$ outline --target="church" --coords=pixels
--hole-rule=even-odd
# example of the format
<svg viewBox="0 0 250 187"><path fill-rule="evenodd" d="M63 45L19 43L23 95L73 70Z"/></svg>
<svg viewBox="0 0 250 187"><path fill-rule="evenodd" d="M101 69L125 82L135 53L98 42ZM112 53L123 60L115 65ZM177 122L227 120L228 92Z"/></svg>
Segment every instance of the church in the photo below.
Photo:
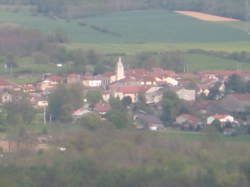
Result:
<svg viewBox="0 0 250 187"><path fill-rule="evenodd" d="M116 81L117 81L121 80L125 78L124 65L123 65L121 57L119 57L119 59L117 63L116 70Z"/></svg>

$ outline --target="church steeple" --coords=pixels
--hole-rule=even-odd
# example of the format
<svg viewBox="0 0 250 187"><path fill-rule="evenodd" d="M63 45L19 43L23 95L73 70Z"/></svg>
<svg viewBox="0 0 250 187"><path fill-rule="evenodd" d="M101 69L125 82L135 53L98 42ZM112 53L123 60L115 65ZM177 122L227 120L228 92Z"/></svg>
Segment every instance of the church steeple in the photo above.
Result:
<svg viewBox="0 0 250 187"><path fill-rule="evenodd" d="M120 56L117 63L116 72L116 80L118 81L125 78L124 68L121 57Z"/></svg>

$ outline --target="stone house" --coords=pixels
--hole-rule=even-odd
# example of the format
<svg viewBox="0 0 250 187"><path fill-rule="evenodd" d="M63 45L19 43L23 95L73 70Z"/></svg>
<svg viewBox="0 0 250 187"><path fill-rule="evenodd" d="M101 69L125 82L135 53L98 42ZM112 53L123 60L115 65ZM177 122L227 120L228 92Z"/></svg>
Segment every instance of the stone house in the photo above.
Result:
<svg viewBox="0 0 250 187"><path fill-rule="evenodd" d="M223 124L228 122L231 123L235 122L234 117L230 115L221 115L215 114L217 115L209 116L207 119L207 124L210 125L214 122L213 121L217 119L218 120L222 123L223 123Z"/></svg>
<svg viewBox="0 0 250 187"><path fill-rule="evenodd" d="M186 101L195 101L196 99L196 92L195 90L191 90L183 88L179 89L176 93L180 99L182 99Z"/></svg>

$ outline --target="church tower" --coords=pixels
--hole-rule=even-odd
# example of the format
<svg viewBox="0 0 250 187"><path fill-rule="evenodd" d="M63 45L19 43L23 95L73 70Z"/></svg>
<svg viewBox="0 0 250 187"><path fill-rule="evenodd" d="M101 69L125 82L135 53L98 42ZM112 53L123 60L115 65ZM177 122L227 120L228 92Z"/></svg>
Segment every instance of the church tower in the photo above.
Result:
<svg viewBox="0 0 250 187"><path fill-rule="evenodd" d="M117 63L116 72L116 81L118 81L125 78L124 68L121 57L119 57L119 59Z"/></svg>

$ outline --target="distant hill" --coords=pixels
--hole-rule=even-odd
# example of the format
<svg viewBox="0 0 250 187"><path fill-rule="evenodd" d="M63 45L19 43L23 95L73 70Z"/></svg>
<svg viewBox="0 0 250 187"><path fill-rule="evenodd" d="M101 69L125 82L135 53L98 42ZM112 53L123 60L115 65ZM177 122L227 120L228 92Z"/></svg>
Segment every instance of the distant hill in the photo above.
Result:
<svg viewBox="0 0 250 187"><path fill-rule="evenodd" d="M88 17L84 19L78 19L66 20L58 18L51 18L44 16L31 16L30 14L21 12L17 13L5 12L0 12L0 23L12 23L19 24L46 32L51 32L60 29L68 35L72 42L83 43L129 43L162 42L177 42L188 43L190 42L195 43L207 42L211 43L216 42L232 42L249 41L250 37L247 33L236 28L230 27L222 23L206 22L172 12L163 10L139 10L135 11L127 11L102 15L100 16Z"/></svg>
<svg viewBox="0 0 250 187"><path fill-rule="evenodd" d="M144 9L161 8L169 10L190 10L211 13L222 16L244 19L246 19L247 15L246 0L0 0L0 4L12 4L10 5L18 4L33 5L37 6L37 11L41 13L48 14L54 14L66 17L69 16L81 16L100 13L114 11L137 9Z"/></svg>

